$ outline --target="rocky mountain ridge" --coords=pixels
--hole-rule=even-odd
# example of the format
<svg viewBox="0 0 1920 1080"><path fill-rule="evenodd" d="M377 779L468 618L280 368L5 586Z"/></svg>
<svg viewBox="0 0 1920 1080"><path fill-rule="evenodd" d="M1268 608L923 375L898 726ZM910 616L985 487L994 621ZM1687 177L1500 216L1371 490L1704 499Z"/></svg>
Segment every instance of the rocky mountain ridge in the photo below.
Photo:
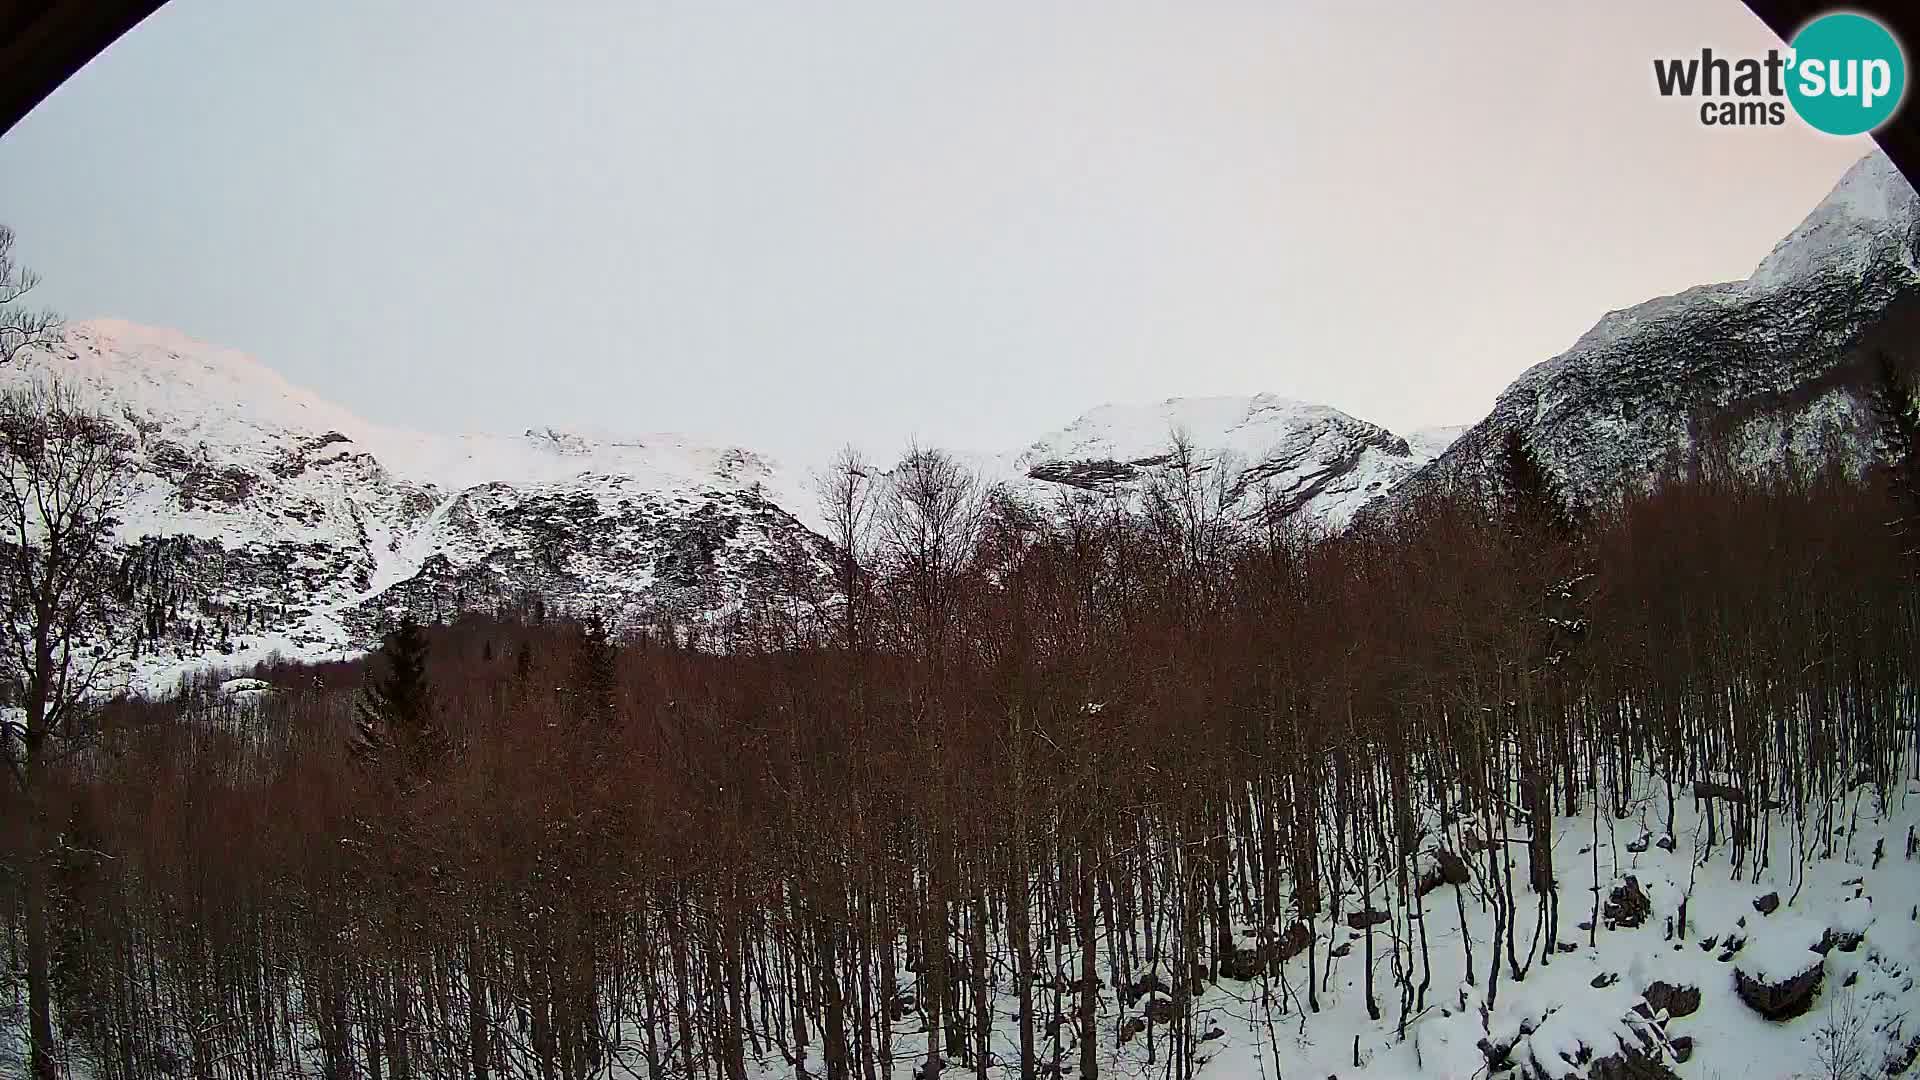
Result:
<svg viewBox="0 0 1920 1080"><path fill-rule="evenodd" d="M1831 450L1861 466L1873 457L1878 434L1870 402L1873 356L1881 349L1910 366L1920 353L1920 197L1884 155L1876 150L1851 167L1828 196L1742 281L1705 285L1608 314L1564 352L1527 370L1499 395L1491 412L1380 506L1402 505L1416 493L1454 484L1480 485L1490 481L1507 431L1521 430L1573 500L1594 504L1665 474L1689 472L1709 445L1743 471L1760 470L1791 459L1826 460Z"/></svg>

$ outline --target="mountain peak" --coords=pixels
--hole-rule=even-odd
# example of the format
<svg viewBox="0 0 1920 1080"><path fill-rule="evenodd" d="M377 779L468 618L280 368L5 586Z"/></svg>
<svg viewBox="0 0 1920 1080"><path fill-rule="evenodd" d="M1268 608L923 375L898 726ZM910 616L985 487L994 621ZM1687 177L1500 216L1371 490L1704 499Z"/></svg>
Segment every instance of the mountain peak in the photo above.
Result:
<svg viewBox="0 0 1920 1080"><path fill-rule="evenodd" d="M153 369L153 374L187 380L211 376L224 379L245 379L282 390L295 390L282 376L250 354L240 350L199 340L178 329L146 325L116 318L95 318L67 323L63 329L64 350L57 345L51 350L55 355L80 366L81 373L104 367L133 366Z"/></svg>
<svg viewBox="0 0 1920 1080"><path fill-rule="evenodd" d="M1092 409L1061 429L1036 441L1012 461L1013 472L1023 482L1087 489L1127 493L1164 469L1174 437L1185 437L1196 451L1200 466L1228 485L1227 496L1242 513L1258 507L1308 526L1343 527L1360 505L1379 495L1433 456L1435 440L1426 440L1418 450L1393 432L1330 407L1267 392L1248 396L1172 397L1148 404L1109 404Z"/></svg>
<svg viewBox="0 0 1920 1080"><path fill-rule="evenodd" d="M239 350L202 342L178 330L147 326L120 319L103 318L67 323L61 340L48 348L24 351L15 361L13 377L49 375L72 387L77 393L118 415L138 415L170 426L177 441L189 446L201 443L250 449L290 433L300 437L336 432L358 441L368 433L370 426L350 412L289 381L262 362Z"/></svg>
<svg viewBox="0 0 1920 1080"><path fill-rule="evenodd" d="M1898 242L1912 232L1920 213L1916 213L1916 192L1884 152L1876 148L1848 169L1825 198L1764 258L1746 284L1753 288L1772 288L1818 273L1856 274L1890 242Z"/></svg>

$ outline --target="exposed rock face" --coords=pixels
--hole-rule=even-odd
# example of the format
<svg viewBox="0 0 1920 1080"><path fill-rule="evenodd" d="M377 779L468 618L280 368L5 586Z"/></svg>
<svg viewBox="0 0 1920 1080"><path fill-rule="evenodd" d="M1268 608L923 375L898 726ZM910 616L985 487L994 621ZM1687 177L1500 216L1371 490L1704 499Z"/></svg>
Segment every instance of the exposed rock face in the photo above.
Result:
<svg viewBox="0 0 1920 1080"><path fill-rule="evenodd" d="M1587 1076L1592 1080L1679 1080L1678 1075L1657 1053L1639 1048L1627 1048L1616 1054L1595 1059L1587 1065ZM1549 1080L1548 1074L1541 1073L1542 1080Z"/></svg>
<svg viewBox="0 0 1920 1080"><path fill-rule="evenodd" d="M1528 370L1501 394L1490 414L1399 490L1394 503L1449 485L1490 485L1507 431L1522 430L1574 499L1588 504L1645 484L1658 473L1696 469L1702 445L1725 438L1737 469L1754 470L1835 444L1859 463L1867 459L1876 433L1868 400L1870 351L1884 345L1906 360L1920 322L1920 271L1915 270L1920 221L1914 190L1878 150L1854 165L1825 200L1744 281L1702 286L1607 315L1565 352Z"/></svg>
<svg viewBox="0 0 1920 1080"><path fill-rule="evenodd" d="M1312 932L1305 922L1294 922L1278 938L1266 932L1257 946L1252 947L1234 942L1224 942L1218 969L1222 977L1242 981L1255 980L1277 963L1286 961L1312 945L1313 937Z"/></svg>
<svg viewBox="0 0 1920 1080"><path fill-rule="evenodd" d="M415 573L353 607L355 629L370 630L382 607L397 603L441 618L534 594L573 607L615 612L632 622L670 610L691 616L720 611L760 590L772 593L790 586L815 599L826 596L818 571L826 546L760 492L720 487L694 494L645 491L619 475L585 474L557 484L517 485L495 481L455 494L424 522L410 542L430 552Z"/></svg>
<svg viewBox="0 0 1920 1080"><path fill-rule="evenodd" d="M1627 1010L1610 1022L1598 1022L1611 1013L1594 1014L1589 1007L1566 1007L1552 1010L1514 1046L1510 1056L1519 1067L1516 1073L1531 1080L1555 1080L1580 1074L1594 1080L1679 1080L1670 1065L1671 1047L1664 1032L1641 1005Z"/></svg>
<svg viewBox="0 0 1920 1080"><path fill-rule="evenodd" d="M1826 921L1800 913L1781 911L1750 931L1746 947L1740 949L1734 963L1734 987L1745 1004L1768 1020L1789 1020L1808 1011L1822 983L1825 971L1825 948L1831 940Z"/></svg>
<svg viewBox="0 0 1920 1080"><path fill-rule="evenodd" d="M1347 921L1350 929L1358 931L1389 922L1391 917L1387 912L1370 909L1366 909L1348 914Z"/></svg>

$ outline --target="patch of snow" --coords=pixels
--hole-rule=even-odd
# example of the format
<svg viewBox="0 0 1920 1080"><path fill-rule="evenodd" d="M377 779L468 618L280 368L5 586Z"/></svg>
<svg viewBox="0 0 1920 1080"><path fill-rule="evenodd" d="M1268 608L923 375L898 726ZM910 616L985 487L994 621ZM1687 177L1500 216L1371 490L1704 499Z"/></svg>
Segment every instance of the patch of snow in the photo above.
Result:
<svg viewBox="0 0 1920 1080"><path fill-rule="evenodd" d="M1449 448L1468 430L1471 425L1428 426L1410 432L1405 436L1415 458L1425 461L1437 458Z"/></svg>
<svg viewBox="0 0 1920 1080"><path fill-rule="evenodd" d="M278 691L274 684L256 678L242 677L227 679L221 683L219 688L220 696L231 697L246 695L268 694Z"/></svg>

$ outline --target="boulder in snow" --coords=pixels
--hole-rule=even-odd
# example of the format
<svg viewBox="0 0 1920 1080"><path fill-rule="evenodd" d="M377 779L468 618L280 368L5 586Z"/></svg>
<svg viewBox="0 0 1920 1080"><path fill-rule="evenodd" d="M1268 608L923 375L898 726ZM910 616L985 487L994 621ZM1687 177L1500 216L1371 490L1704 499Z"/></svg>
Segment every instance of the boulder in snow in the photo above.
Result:
<svg viewBox="0 0 1920 1080"><path fill-rule="evenodd" d="M1679 1080L1669 1065L1665 1042L1657 1027L1632 1011L1614 1018L1610 1011L1564 1007L1550 1013L1515 1046L1512 1057L1517 1067L1516 1075L1532 1080L1562 1080L1582 1075L1590 1080Z"/></svg>
<svg viewBox="0 0 1920 1080"><path fill-rule="evenodd" d="M1764 981L1736 967L1734 972L1737 991L1742 1000L1767 1020L1781 1021L1795 1018L1807 1012L1820 986L1824 972L1823 959L1816 954L1809 957L1810 962L1803 971L1775 982Z"/></svg>
<svg viewBox="0 0 1920 1080"><path fill-rule="evenodd" d="M1651 903L1635 876L1629 875L1622 884L1613 889L1601 912L1610 929L1616 926L1635 927L1642 925L1651 912Z"/></svg>
<svg viewBox="0 0 1920 1080"><path fill-rule="evenodd" d="M1649 1008L1656 1014L1664 1010L1670 1018L1685 1017L1697 1011L1701 1002L1701 992L1698 987L1682 986L1656 980L1646 987L1643 995Z"/></svg>
<svg viewBox="0 0 1920 1080"><path fill-rule="evenodd" d="M1349 914L1347 921L1350 928L1357 931L1362 930L1388 922L1391 917L1387 912L1370 909L1365 909Z"/></svg>
<svg viewBox="0 0 1920 1080"><path fill-rule="evenodd" d="M1782 916L1763 929L1755 931L1742 951L1734 971L1736 989L1744 1003L1765 1018L1776 1021L1792 1019L1808 1011L1824 977L1824 956L1816 949L1828 938L1825 924L1804 917Z"/></svg>
<svg viewBox="0 0 1920 1080"><path fill-rule="evenodd" d="M239 677L225 680L220 686L220 694L222 698L245 700L260 697L277 692L278 688L266 681L254 678Z"/></svg>

